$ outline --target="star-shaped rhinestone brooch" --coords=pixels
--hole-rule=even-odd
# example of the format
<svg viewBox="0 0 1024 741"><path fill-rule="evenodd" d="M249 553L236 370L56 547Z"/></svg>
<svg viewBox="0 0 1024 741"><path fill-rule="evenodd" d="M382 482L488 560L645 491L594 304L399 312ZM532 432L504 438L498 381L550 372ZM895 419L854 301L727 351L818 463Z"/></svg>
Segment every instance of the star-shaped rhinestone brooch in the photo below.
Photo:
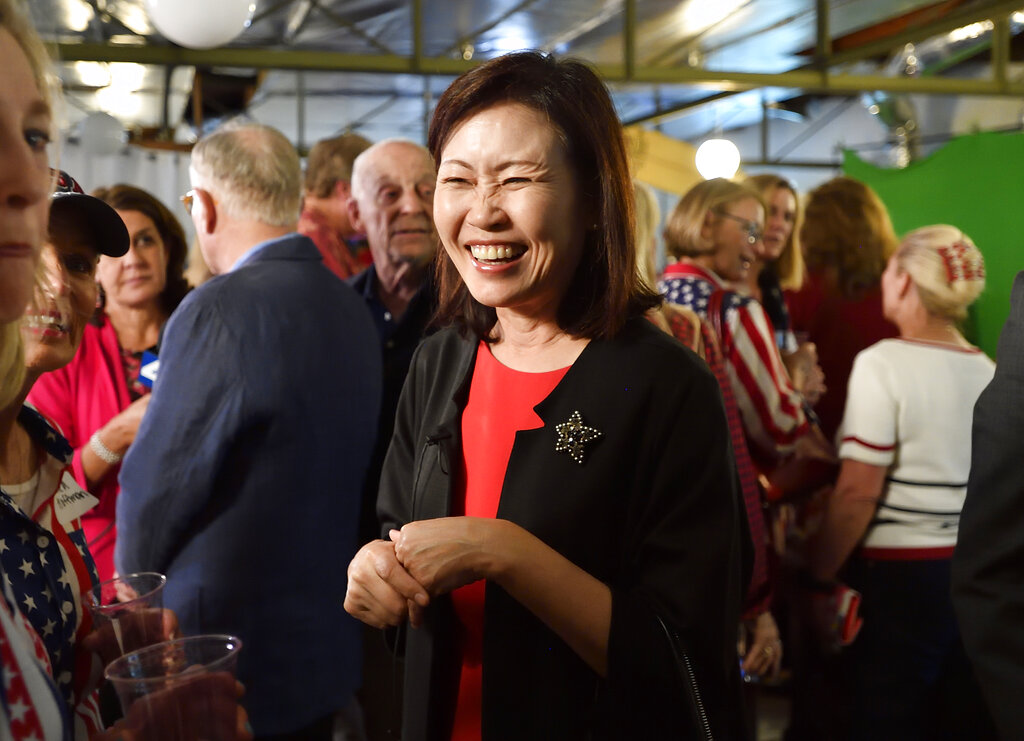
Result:
<svg viewBox="0 0 1024 741"><path fill-rule="evenodd" d="M555 448L556 452L567 452L576 463L582 465L584 461L585 446L603 435L601 431L585 425L579 411L574 411L568 421L555 425L558 436Z"/></svg>

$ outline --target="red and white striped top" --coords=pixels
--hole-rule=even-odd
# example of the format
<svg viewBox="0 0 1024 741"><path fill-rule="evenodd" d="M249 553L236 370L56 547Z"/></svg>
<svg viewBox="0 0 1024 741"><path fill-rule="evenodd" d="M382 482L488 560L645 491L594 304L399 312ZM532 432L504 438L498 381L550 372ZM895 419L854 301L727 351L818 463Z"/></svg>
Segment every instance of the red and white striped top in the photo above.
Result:
<svg viewBox="0 0 1024 741"><path fill-rule="evenodd" d="M807 431L809 423L804 412L802 396L792 385L775 343L773 326L759 303L752 298L726 290L722 303L723 318L721 343L728 373L749 441L763 456L776 456L790 452L796 440ZM690 307L703 319L707 319L708 300L714 291L724 289L723 281L713 272L692 263L682 262L668 265L658 287L668 301Z"/></svg>

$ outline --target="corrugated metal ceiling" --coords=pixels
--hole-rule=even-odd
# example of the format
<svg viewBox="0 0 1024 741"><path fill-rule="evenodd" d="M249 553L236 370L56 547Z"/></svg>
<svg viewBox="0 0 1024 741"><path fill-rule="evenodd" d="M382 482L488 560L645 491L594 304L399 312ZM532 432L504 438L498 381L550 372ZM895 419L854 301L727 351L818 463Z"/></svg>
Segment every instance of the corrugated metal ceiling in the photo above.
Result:
<svg viewBox="0 0 1024 741"><path fill-rule="evenodd" d="M374 139L397 135L421 139L431 104L452 78L452 74L413 74L408 59L422 60L422 73L441 66L430 62L447 59L446 71L453 73L470 57L475 61L519 48L539 48L582 58L602 67L623 68L628 9L635 12L633 69L655 70L665 82L611 82L614 98L624 121L694 102L721 88L673 81L672 76L699 69L735 73L782 73L807 67L818 42L818 11L827 10L830 39L889 26L899 31L899 18L920 11L903 25L928 22L945 14L1010 13L1012 4L990 0L936 2L905 0L714 0L635 0L420 0L419 4L389 0L259 0L252 25L226 48L244 56L261 69L216 69L243 78L239 86L252 94L247 111L255 118L280 128L302 145L344 129L354 129ZM142 0L33 0L30 7L37 26L48 40L59 42L66 58L78 57L78 50L91 49L86 59L152 57L160 62L151 64L68 61L60 66L67 94L69 125L94 110L106 110L130 127L177 129L179 141L190 133L181 123L194 88L192 56L180 54L154 29ZM747 108L795 95L797 90L760 81L756 95L738 99ZM282 52L309 54L280 66L317 68L317 72L273 69ZM216 117L218 98L210 93L202 100L208 117ZM876 49L865 69L873 74L883 54ZM339 55L341 71L331 71L331 55ZM399 73L364 71L376 69L405 70ZM415 18L421 18L418 49Z"/></svg>

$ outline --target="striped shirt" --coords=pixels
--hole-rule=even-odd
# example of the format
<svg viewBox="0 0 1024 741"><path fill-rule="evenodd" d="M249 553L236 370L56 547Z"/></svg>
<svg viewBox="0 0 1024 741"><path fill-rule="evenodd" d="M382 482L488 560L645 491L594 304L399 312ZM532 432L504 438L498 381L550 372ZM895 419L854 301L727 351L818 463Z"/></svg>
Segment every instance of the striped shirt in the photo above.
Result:
<svg viewBox="0 0 1024 741"><path fill-rule="evenodd" d="M726 290L722 303L723 315L721 345L725 358L727 371L750 443L762 455L773 457L790 452L796 440L808 430L809 423L803 410L803 398L792 385L776 346L774 330L761 305L755 299ZM707 319L708 300L715 291L724 288L721 279L711 271L689 262L681 262L668 265L658 287L668 301L691 308L703 319Z"/></svg>

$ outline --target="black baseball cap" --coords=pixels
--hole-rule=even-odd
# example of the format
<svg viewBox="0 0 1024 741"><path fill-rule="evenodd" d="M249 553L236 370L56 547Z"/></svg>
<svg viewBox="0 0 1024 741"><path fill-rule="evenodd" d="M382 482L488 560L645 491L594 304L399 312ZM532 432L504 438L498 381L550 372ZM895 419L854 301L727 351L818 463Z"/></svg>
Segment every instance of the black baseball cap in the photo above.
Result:
<svg viewBox="0 0 1024 741"><path fill-rule="evenodd" d="M52 196L50 211L50 222L74 214L85 218L94 231L96 238L96 248L102 254L114 257L120 257L127 253L130 243L130 237L124 222L113 208L103 201L85 193L77 181L64 171L55 170L56 180L55 191Z"/></svg>

